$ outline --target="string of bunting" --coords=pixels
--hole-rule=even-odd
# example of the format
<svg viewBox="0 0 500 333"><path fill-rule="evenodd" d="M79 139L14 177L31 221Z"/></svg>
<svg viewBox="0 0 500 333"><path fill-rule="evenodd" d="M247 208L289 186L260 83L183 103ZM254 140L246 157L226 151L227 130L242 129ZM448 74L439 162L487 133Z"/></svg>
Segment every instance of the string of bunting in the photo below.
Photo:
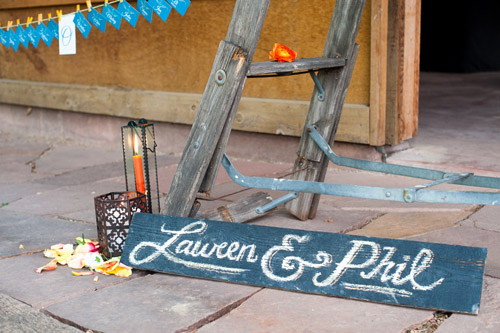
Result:
<svg viewBox="0 0 500 333"><path fill-rule="evenodd" d="M87 8L80 10L80 5L75 6L77 11L63 15L61 10L56 11L59 23L63 18L63 16L74 15L73 22L83 36L87 38L93 25L102 32L105 33L107 22L119 30L122 18L133 27L136 26L139 16L142 15L148 22L152 23L152 16L154 11L165 23L173 7L183 17L190 4L190 0L137 0L137 8L135 8L125 0L110 1L106 0L102 5L93 6L90 0L86 0ZM50 12L45 20L42 14L38 14L38 19L36 28L33 27L33 17L28 17L26 23L21 23L18 18L14 27L13 21L8 21L8 25L0 28L0 42L7 48L12 48L16 53L21 43L27 49L30 43L37 49L40 39L50 48L53 38L59 40L59 24L55 22ZM116 9L110 5L119 3ZM82 12L87 12L87 17L84 16ZM101 14L97 9L102 7ZM47 26L43 23L47 21ZM22 26L26 26L25 30Z"/></svg>

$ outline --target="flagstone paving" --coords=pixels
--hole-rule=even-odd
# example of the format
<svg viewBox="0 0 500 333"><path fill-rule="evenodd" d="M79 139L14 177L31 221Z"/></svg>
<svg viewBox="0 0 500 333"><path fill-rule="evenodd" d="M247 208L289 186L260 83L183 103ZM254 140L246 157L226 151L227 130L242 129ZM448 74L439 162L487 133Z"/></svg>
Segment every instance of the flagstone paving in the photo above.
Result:
<svg viewBox="0 0 500 333"><path fill-rule="evenodd" d="M78 126L88 115L46 111L47 116L35 108L28 119L22 107L6 106L7 128L0 123L0 270L0 331L69 331L73 329L112 332L166 332L183 331L218 332L406 332L419 327L436 326L438 332L500 332L500 206L454 205L394 202L340 197L322 196L316 218L305 222L298 221L281 207L267 215L253 220L250 224L451 244L488 248L482 298L478 316L453 313L434 322L435 311L400 307L341 298L300 293L135 270L130 278L100 275L96 282L94 276L73 276L70 268L60 266L56 270L35 274L34 269L48 263L41 252L55 243L72 242L83 233L88 237L97 237L93 197L104 193L125 190L119 134L110 134L108 130L124 120L107 117L100 129L105 138L101 144L96 138L92 144L71 141L86 132ZM423 115L419 138L409 141L410 149L386 156L390 162L448 170L463 170L499 177L498 133L498 115L498 88L487 86L488 99L456 97L450 105L433 90L447 85L432 75L425 77L432 89L424 90L423 107L434 112L432 117ZM258 140L248 133L236 134L227 149L238 169L245 175L278 177L290 172L296 148L291 149L287 137L264 136ZM168 143L158 158L160 193L166 193L173 177L189 130L172 124L172 131L159 131L158 139L164 138ZM326 176L328 182L390 187L414 186L425 181L352 170L331 165ZM202 201L202 209L211 209L238 200L259 190L242 188L231 182L221 168L210 202ZM480 105L490 117L478 118L474 110ZM457 81L452 77L449 84L469 84L474 81ZM267 191L274 199L285 193L277 191ZM457 127L471 125L458 137ZM454 130L441 129L449 122L453 124ZM270 148L277 150L276 159L269 152ZM45 125L43 118L55 121ZM273 140L269 147L261 143ZM481 90L470 88L477 95ZM455 112L464 110L460 117Z"/></svg>

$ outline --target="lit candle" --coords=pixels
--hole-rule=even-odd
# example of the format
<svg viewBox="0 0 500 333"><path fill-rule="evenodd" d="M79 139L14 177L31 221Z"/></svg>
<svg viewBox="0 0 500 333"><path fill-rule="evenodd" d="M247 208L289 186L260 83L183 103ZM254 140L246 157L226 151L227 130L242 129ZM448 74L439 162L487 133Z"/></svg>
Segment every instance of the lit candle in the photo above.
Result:
<svg viewBox="0 0 500 333"><path fill-rule="evenodd" d="M136 191L145 194L144 172L143 171L142 156L138 154L138 141L136 137L134 135L134 154L133 156L134 166L136 185Z"/></svg>

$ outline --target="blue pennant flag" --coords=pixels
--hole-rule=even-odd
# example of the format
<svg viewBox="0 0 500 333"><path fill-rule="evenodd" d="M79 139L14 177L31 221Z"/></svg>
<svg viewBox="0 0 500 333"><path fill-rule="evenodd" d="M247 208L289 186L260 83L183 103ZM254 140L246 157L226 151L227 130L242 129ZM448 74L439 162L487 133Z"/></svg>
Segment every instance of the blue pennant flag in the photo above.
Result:
<svg viewBox="0 0 500 333"><path fill-rule="evenodd" d="M73 21L75 25L79 30L85 38L87 38L89 34L92 27L91 25L83 15L81 12L77 12L74 17Z"/></svg>
<svg viewBox="0 0 500 333"><path fill-rule="evenodd" d="M8 32L9 36L9 42L12 48L17 52L20 42L16 34L15 34L14 30L10 29Z"/></svg>
<svg viewBox="0 0 500 333"><path fill-rule="evenodd" d="M51 18L50 17L48 24L47 23L47 27L53 34L54 38L57 38L55 39L59 40L59 27L57 23Z"/></svg>
<svg viewBox="0 0 500 333"><path fill-rule="evenodd" d="M32 45L36 48L38 47L40 36L33 27L34 26L30 25L26 27L25 33Z"/></svg>
<svg viewBox="0 0 500 333"><path fill-rule="evenodd" d="M2 29L0 29L0 42L7 48L11 47L10 46L10 44L8 36L6 32Z"/></svg>
<svg viewBox="0 0 500 333"><path fill-rule="evenodd" d="M149 3L144 0L138 0L137 4L137 8L140 13L151 23L152 22L152 18L153 10Z"/></svg>
<svg viewBox="0 0 500 333"><path fill-rule="evenodd" d="M160 18L165 22L167 19L171 11L172 7L171 7L166 3L162 0L149 0L149 4Z"/></svg>
<svg viewBox="0 0 500 333"><path fill-rule="evenodd" d="M119 30L120 29L121 21L122 17L119 12L110 5L108 4L103 7L102 16L113 26L117 29Z"/></svg>
<svg viewBox="0 0 500 333"><path fill-rule="evenodd" d="M41 22L37 25L36 32L40 35L40 39L49 47L51 46L52 40L54 37L52 31L51 31Z"/></svg>
<svg viewBox="0 0 500 333"><path fill-rule="evenodd" d="M21 44L26 48L28 48L29 44L29 40L24 30L21 25L18 25L16 28L16 33Z"/></svg>
<svg viewBox="0 0 500 333"><path fill-rule="evenodd" d="M168 3L182 16L184 16L190 4L190 0L167 0Z"/></svg>
<svg viewBox="0 0 500 333"><path fill-rule="evenodd" d="M128 22L133 27L135 27L137 23L139 15L140 15L138 11L125 0L123 0L123 1L119 3L117 10L120 13L124 20Z"/></svg>
<svg viewBox="0 0 500 333"><path fill-rule="evenodd" d="M105 34L106 23L106 19L96 10L92 7L91 8L93 9L89 9L89 12L87 16L88 21L92 23L95 26L101 31Z"/></svg>

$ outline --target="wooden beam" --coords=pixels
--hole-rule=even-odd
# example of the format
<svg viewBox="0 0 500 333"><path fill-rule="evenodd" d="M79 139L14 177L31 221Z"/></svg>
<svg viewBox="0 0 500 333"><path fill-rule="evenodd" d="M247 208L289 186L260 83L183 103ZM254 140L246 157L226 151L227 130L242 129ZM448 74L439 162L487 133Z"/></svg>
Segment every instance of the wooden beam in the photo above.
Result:
<svg viewBox="0 0 500 333"><path fill-rule="evenodd" d="M370 144L374 146L380 146L385 144L386 103L387 57L387 40L388 18L388 0L371 0L371 37L370 60Z"/></svg>
<svg viewBox="0 0 500 333"><path fill-rule="evenodd" d="M188 216L209 166L217 159L221 150L225 148L236 112L242 93L248 68L252 60L267 12L270 0L256 0L249 2L237 0L235 5L231 22L226 36L226 40L222 41L213 64L212 71L207 83L198 112L184 151L168 193L162 210L162 214L173 216ZM219 74L222 70L224 75Z"/></svg>
<svg viewBox="0 0 500 333"><path fill-rule="evenodd" d="M326 93L325 99L321 101L317 99L318 89L314 89L308 114L305 124L315 126L319 133L329 144L333 146L343 107L359 47L355 43L365 3L365 0L353 1L343 1L337 0L335 6L323 53L323 57L340 58L347 58L347 64L344 68L322 71L317 75ZM320 182L324 180L329 161L309 136L306 127L304 127L294 168L293 179ZM288 211L303 221L314 217L320 196L308 193L300 193L298 198L287 203L286 207Z"/></svg>
<svg viewBox="0 0 500 333"><path fill-rule="evenodd" d="M387 103L386 144L396 145L417 135L418 125L419 72L420 50L420 22L421 0L389 0L389 21L388 48Z"/></svg>
<svg viewBox="0 0 500 333"><path fill-rule="evenodd" d="M0 2L0 10L18 9L27 8L37 8L46 7L61 6L77 4L85 4L84 0L77 1L79 0L4 0ZM92 4L99 4L105 2L100 0L94 0Z"/></svg>
<svg viewBox="0 0 500 333"><path fill-rule="evenodd" d="M157 121L192 125L195 118L197 108L202 98L202 94L192 94L132 89L128 89L75 85L0 79L0 102L10 104L68 111L124 117L130 119L145 118L151 121ZM300 101L243 97L237 112L233 126L234 130L280 135L301 136L309 104L307 101ZM364 144L369 144L369 106L354 104L346 104L343 109L336 140ZM285 116L288 122L282 121Z"/></svg>

